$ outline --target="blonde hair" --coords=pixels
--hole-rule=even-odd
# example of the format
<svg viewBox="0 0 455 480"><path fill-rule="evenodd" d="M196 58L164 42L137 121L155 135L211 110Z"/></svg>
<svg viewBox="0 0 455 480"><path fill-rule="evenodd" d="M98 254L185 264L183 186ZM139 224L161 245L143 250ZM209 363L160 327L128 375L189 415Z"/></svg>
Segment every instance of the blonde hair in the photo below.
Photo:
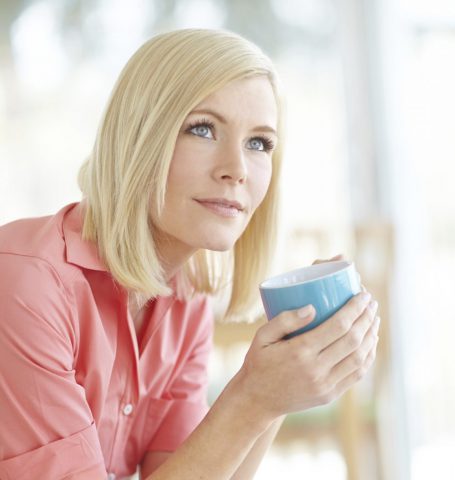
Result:
<svg viewBox="0 0 455 480"><path fill-rule="evenodd" d="M147 298L170 294L172 290L166 282L155 246L150 218L151 207L159 214L163 209L168 173L179 129L190 111L205 98L231 81L257 75L267 75L274 92L279 112L278 133L279 143L273 154L273 170L271 182L265 198L254 214L249 224L229 255L203 250L196 253L186 264L181 275L182 284L191 285L191 291L214 294L231 284L226 318L245 317L258 298L258 284L266 275L274 251L278 194L278 180L281 163L282 105L276 73L270 59L255 45L237 34L222 30L196 29L182 29L158 35L145 43L128 61L115 85L99 128L92 153L80 169L78 179L86 207L82 236L87 240L96 242L100 256L117 282L129 290Z"/></svg>

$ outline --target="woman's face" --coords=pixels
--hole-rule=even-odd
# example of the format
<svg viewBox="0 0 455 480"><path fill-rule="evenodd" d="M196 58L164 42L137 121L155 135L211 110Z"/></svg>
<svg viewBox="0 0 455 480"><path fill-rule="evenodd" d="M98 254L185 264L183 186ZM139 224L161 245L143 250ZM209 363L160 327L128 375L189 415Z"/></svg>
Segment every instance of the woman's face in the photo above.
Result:
<svg viewBox="0 0 455 480"><path fill-rule="evenodd" d="M178 250L189 255L200 248L219 251L230 249L245 229L254 212L265 197L272 175L272 152L277 142L277 107L271 84L265 75L231 82L205 99L185 118L177 139L169 173L164 208L159 221L154 223L159 225L159 238L164 240L168 251Z"/></svg>

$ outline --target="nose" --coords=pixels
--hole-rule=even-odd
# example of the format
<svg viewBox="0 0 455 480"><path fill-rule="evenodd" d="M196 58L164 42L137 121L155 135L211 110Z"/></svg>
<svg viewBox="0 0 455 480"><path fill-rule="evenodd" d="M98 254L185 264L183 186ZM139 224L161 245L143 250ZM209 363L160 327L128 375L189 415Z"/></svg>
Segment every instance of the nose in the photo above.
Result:
<svg viewBox="0 0 455 480"><path fill-rule="evenodd" d="M214 176L217 181L225 182L233 185L245 183L247 178L247 165L244 153L241 146L233 145L231 146L223 146L222 149L218 155L216 164L213 173Z"/></svg>

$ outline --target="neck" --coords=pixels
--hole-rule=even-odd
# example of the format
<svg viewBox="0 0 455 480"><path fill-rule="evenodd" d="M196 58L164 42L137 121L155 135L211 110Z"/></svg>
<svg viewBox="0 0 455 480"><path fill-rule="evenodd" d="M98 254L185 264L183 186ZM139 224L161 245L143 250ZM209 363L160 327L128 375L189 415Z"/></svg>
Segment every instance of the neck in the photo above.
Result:
<svg viewBox="0 0 455 480"><path fill-rule="evenodd" d="M194 248L187 245L172 237L161 235L155 239L155 243L156 247L164 273L164 277L168 283L181 269L185 264L197 250Z"/></svg>
<svg viewBox="0 0 455 480"><path fill-rule="evenodd" d="M166 282L169 283L179 272L184 265L197 250L187 245L172 237L161 233L158 235L154 234L154 240L155 246L163 271ZM142 309L149 299L136 293L130 292L129 295L129 304L131 305L132 309L137 311Z"/></svg>

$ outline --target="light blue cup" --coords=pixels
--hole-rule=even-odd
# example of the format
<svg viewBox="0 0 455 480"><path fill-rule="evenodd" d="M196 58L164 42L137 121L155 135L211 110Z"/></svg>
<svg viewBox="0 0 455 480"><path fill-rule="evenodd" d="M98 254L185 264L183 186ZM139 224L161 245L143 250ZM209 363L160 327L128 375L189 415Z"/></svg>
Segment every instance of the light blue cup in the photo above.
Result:
<svg viewBox="0 0 455 480"><path fill-rule="evenodd" d="M301 334L316 327L329 318L355 295L361 291L360 279L352 262L342 261L333 261L314 265L290 271L268 279L261 283L259 287L262 300L268 321L284 311L297 309L311 304L315 307L316 315L313 321L306 326L285 336L285 339Z"/></svg>

